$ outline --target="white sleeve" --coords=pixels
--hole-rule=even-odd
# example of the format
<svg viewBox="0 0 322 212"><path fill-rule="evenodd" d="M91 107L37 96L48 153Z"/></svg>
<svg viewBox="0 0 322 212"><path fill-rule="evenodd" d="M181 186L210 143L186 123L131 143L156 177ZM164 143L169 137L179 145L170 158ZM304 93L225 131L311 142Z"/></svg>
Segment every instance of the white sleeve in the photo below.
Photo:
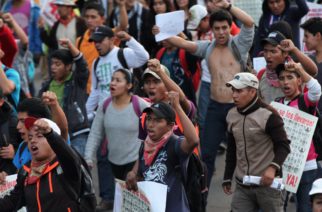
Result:
<svg viewBox="0 0 322 212"><path fill-rule="evenodd" d="M137 68L143 65L147 62L149 58L149 54L142 45L138 42L132 37L126 44L129 47L125 48L124 49L124 56L126 61L129 68Z"/></svg>
<svg viewBox="0 0 322 212"><path fill-rule="evenodd" d="M97 106L99 102L99 91L97 88L98 83L97 80L95 73L94 66L95 61L94 61L92 66L92 70L93 70L91 74L92 78L91 87L91 92L87 100L86 104L86 108L88 119L91 120L94 118L94 113L95 109Z"/></svg>
<svg viewBox="0 0 322 212"><path fill-rule="evenodd" d="M320 98L321 94L321 86L316 79L312 78L306 83L306 87L308 88L308 99L312 102L318 102Z"/></svg>

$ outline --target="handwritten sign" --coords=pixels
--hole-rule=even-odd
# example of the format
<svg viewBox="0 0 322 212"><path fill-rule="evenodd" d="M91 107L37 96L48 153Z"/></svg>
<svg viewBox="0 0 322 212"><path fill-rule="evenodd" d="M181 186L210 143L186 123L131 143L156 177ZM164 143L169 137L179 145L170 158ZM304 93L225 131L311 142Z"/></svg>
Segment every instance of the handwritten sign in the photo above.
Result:
<svg viewBox="0 0 322 212"><path fill-rule="evenodd" d="M124 181L116 180L115 194L114 203L114 207L113 212L133 211L148 212L164 212L166 206L167 186L162 184L148 181L138 182L138 191L136 192L127 190Z"/></svg>
<svg viewBox="0 0 322 212"><path fill-rule="evenodd" d="M291 142L290 146L291 150L290 154L287 157L283 165L283 181L286 190L295 193L297 192L298 187L304 168L309 149L311 144L312 140L317 121L317 117L316 117L292 107L287 106L276 102L272 102L271 105L278 111L284 122L284 125L288 138Z"/></svg>
<svg viewBox="0 0 322 212"><path fill-rule="evenodd" d="M171 12L167 13L159 14L155 16L156 21L156 25L159 27L160 31L155 37L156 41L158 42L173 36L177 35L184 30L184 19L185 15L183 9L179 11Z"/></svg>

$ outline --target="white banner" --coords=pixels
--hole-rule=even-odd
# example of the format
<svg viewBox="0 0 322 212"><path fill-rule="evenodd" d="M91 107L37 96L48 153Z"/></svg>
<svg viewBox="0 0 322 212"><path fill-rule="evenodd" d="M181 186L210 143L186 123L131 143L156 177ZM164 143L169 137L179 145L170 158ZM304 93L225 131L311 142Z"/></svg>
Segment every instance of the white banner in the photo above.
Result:
<svg viewBox="0 0 322 212"><path fill-rule="evenodd" d="M162 184L153 182L147 181L138 182L138 190L137 192L126 190L126 186L124 181L116 180L115 192L114 203L114 207L113 212L121 212L125 211L140 212L165 212L167 191L167 186Z"/></svg>
<svg viewBox="0 0 322 212"><path fill-rule="evenodd" d="M298 187L304 168L314 132L318 118L307 113L301 111L295 108L287 106L283 104L275 102L272 102L271 105L278 111L284 122L284 125L288 138L291 142L290 146L291 150L290 154L287 157L283 165L283 182L286 190L295 193L297 192Z"/></svg>

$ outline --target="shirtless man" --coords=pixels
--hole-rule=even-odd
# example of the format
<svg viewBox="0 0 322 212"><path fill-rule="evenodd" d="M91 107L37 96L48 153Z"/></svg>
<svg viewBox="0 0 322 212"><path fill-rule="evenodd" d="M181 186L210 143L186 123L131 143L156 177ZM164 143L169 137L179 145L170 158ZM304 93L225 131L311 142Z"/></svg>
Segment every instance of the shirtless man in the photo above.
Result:
<svg viewBox="0 0 322 212"><path fill-rule="evenodd" d="M177 36L167 39L170 43L179 48L183 48L193 54L206 59L211 75L211 97L208 108L204 132L201 141L201 148L203 160L207 164L208 172L208 187L209 187L214 168L216 153L220 142L225 139L226 125L225 119L228 111L233 106L232 95L232 91L226 87L225 82L230 80L234 75L242 70L242 66L238 59L234 56L232 47L232 40L244 64L247 59L249 50L252 44L254 33L254 21L250 16L240 9L232 5L226 0L213 0L214 4L218 7L222 9L212 14L209 21L211 27L214 34L214 41L199 41L195 42L187 41ZM236 18L243 24L240 33L233 38L230 34L230 30L232 22L232 15ZM154 33L158 33L158 27L153 28Z"/></svg>

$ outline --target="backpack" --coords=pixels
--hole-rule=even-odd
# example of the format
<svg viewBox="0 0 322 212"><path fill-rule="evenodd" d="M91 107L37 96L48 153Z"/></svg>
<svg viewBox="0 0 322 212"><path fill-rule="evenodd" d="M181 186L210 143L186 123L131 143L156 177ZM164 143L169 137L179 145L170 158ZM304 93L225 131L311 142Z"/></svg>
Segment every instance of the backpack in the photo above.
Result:
<svg viewBox="0 0 322 212"><path fill-rule="evenodd" d="M173 164L175 168L177 176L180 178L183 184L186 195L189 204L190 212L206 212L206 203L208 191L207 184L207 168L205 164L195 152L192 152L188 159L187 170L187 174L185 177L180 168L177 164ZM168 151L172 153L168 154L175 154L175 142L180 139L177 135L172 135L169 139L166 145L170 144ZM139 154L139 158L143 158L144 148L144 141L140 147Z"/></svg>
<svg viewBox="0 0 322 212"><path fill-rule="evenodd" d="M124 54L124 50L123 48L119 48L118 52L117 53L117 57L120 63L123 67L124 68L128 69L129 68L126 61ZM98 63L100 59L100 57L98 57L94 62L93 70L94 72L95 78L96 76L95 71L97 67ZM97 82L96 89L98 85L98 84Z"/></svg>
<svg viewBox="0 0 322 212"><path fill-rule="evenodd" d="M311 107L307 107L305 103L304 97L305 96L301 95L300 96L298 99L298 106L300 110L308 113L317 117L318 119L317 123L313 136L313 142L315 150L315 151L318 155L317 160L322 160L322 118L320 113L317 107L315 106Z"/></svg>
<svg viewBox="0 0 322 212"><path fill-rule="evenodd" d="M200 82L201 76L201 66L199 61L196 65L196 69L193 73L189 68L188 63L186 57L186 52L185 50L180 48L178 53L180 64L182 67L187 78L192 80L192 82L194 89L195 93L198 90ZM156 57L158 60L162 60L161 59L164 54L166 50L166 48L164 47L157 52Z"/></svg>
<svg viewBox="0 0 322 212"><path fill-rule="evenodd" d="M97 203L92 180L91 172L86 162L80 154L75 150L71 147L72 151L79 157L81 162L80 166L81 170L81 177L80 188L79 192L61 177L59 177L59 179L63 186L63 188L70 198L77 202L78 204L78 208L80 212L91 212L95 211ZM22 176L25 180L28 175L27 171L22 168L21 168L18 174ZM59 165L55 168L58 175L58 176L62 176L62 169L60 165Z"/></svg>
<svg viewBox="0 0 322 212"><path fill-rule="evenodd" d="M132 95L131 102L136 115L140 118L141 114L140 106L139 101L139 99L140 97L136 95ZM101 155L106 155L107 153L107 149L108 141L106 137L105 136L104 140L101 145ZM112 101L112 97L110 97L105 100L104 99L103 108L103 113L104 115L108 107Z"/></svg>

